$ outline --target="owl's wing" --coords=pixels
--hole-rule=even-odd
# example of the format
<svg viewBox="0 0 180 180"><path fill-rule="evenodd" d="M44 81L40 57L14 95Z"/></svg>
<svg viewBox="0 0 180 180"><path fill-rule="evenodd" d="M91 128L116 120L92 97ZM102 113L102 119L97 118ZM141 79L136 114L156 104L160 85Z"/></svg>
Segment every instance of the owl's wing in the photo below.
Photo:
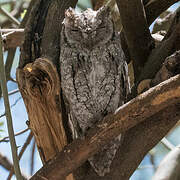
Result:
<svg viewBox="0 0 180 180"><path fill-rule="evenodd" d="M121 80L122 88L123 97L125 98L124 100L126 103L127 99L127 98L131 91L130 88L130 82L128 74L128 66L125 60L122 67L122 69L121 74L122 72L121 76Z"/></svg>
<svg viewBox="0 0 180 180"><path fill-rule="evenodd" d="M111 67L114 69L115 70L114 75L118 81L116 81L115 88L114 97L119 97L119 103L118 105L121 106L127 99L127 97L130 92L130 86L128 74L128 68L125 57L124 53L118 40L115 38L111 43L107 49L107 51L109 56L109 60L114 66ZM115 138L106 145L96 154L88 159L91 165L97 173L100 176L104 176L106 173L110 172L110 167L115 157L117 151L123 140L124 135L120 134L119 136ZM116 99L113 99L112 103L108 105L110 105L110 110L113 105L113 107L114 108L119 108L114 106ZM113 68L115 65L117 67ZM111 109L115 111L116 109Z"/></svg>
<svg viewBox="0 0 180 180"><path fill-rule="evenodd" d="M112 58L117 62L118 69L118 73L120 77L120 100L119 107L127 101L127 98L130 93L130 82L128 74L128 66L126 60L126 58L120 43L120 39L118 35L116 34L113 44L113 49L111 51Z"/></svg>

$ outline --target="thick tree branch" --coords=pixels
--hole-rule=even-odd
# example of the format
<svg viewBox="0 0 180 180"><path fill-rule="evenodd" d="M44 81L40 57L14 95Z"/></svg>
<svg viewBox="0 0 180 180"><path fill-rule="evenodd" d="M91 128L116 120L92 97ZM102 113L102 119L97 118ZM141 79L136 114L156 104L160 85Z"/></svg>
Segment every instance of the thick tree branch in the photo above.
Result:
<svg viewBox="0 0 180 180"><path fill-rule="evenodd" d="M61 7L67 7L72 6L73 2L75 4L76 2L71 0L65 1L57 0L50 3L48 13L46 13L41 17L39 12L37 12L39 9L35 7L31 17L31 22L29 22L27 27L25 39L27 39L25 47L24 45L22 51L24 56L21 57L20 68L24 67L28 63L34 61L35 57L42 55L46 57L55 64L57 69L59 68L58 64L59 52L60 52L59 41L60 38L59 33L61 29L61 21L64 17L64 9ZM122 155L119 156L117 160L118 161L121 156L136 162L132 165L128 171L130 173L126 177L131 173L132 169L134 170L143 157L143 156L153 145L157 143L160 137L166 134L169 129L174 125L175 121L177 121L176 117L179 117L179 114L177 114L179 106L176 107L172 105L172 108L170 105L169 108L174 112L172 115L168 114L169 112L163 109L157 113L153 116L151 116L152 120L145 120L145 122L141 123L137 126L128 131L128 135L125 136L127 142L131 142L133 143L125 144L127 147L132 157L129 157L125 152L127 149L120 149ZM135 150L138 158L133 160L134 154L131 152L134 152L133 148L137 142L137 139L133 139L134 137L142 139L141 143L145 140L144 144L148 145L145 149L144 147L140 150ZM158 138L154 138L149 130L150 129L157 134L157 129L156 125L164 127L159 133ZM123 162L124 166L119 166L120 169L125 169L128 167L125 159L120 159ZM168 121L167 117L170 116L172 120L172 122L169 122L165 127L163 119L166 117L165 121ZM40 20L41 25L37 27L37 22L39 18L46 20L42 22ZM31 49L32 46L37 47L36 51L36 55L34 55L33 49ZM146 140L146 131L149 134ZM40 37L40 41L34 41L39 39ZM64 115L63 109L62 105L62 112ZM68 166L73 163L71 161ZM119 174L115 174L116 178ZM38 47L40 43L41 48ZM139 143L138 142L138 146L141 147ZM35 33L37 35L35 39ZM39 176L38 179L42 179ZM94 177L90 179L95 179ZM60 171L58 170L56 173ZM90 174L88 174L91 178ZM162 113L159 112L166 112ZM160 115L163 114L163 116ZM132 149L129 148L132 147ZM29 42L28 40L29 37ZM64 116L63 119L64 121Z"/></svg>
<svg viewBox="0 0 180 180"><path fill-rule="evenodd" d="M58 74L55 66L48 59L38 58L34 63L30 63L26 65L23 69L18 69L16 75L20 91L24 100L25 105L27 109L29 120L29 127L32 131L36 140L37 145L42 162L46 164L48 160L54 157L56 153L61 151L67 143L66 135L64 129L62 122L62 117L59 92L60 92L60 87ZM67 180L71 180L73 179L72 175L71 175L65 179Z"/></svg>
<svg viewBox="0 0 180 180"><path fill-rule="evenodd" d="M4 34L2 35L3 39L3 43L6 51L9 48L16 48L17 46L21 46L24 40L24 29L1 29L0 32L1 32Z"/></svg>
<svg viewBox="0 0 180 180"><path fill-rule="evenodd" d="M138 79L138 82L142 81L144 79L152 79L156 74L160 68L165 59L177 50L179 50L180 48L180 11L180 7L175 13L175 15L173 23L171 27L172 31L168 33L168 37L165 37L165 38L161 44L155 49L153 50L151 54L148 58L148 60L143 69ZM151 71L148 70L151 69Z"/></svg>
<svg viewBox="0 0 180 180"><path fill-rule="evenodd" d="M40 5L41 0L35 0L32 2L34 2L30 10L29 10L31 15L30 16L28 19L25 30L24 34L24 38L25 40L21 48L21 59L23 60L20 60L19 65L21 67L22 67L27 64L27 63L32 62L32 47L33 33L32 35L34 28L34 24L36 24L37 19L34 17L37 15L38 9Z"/></svg>
<svg viewBox="0 0 180 180"><path fill-rule="evenodd" d="M146 4L145 8L147 19L148 24L151 25L154 20L163 12L170 7L170 6L179 1L179 0L154 0L155 1L150 1L150 2Z"/></svg>
<svg viewBox="0 0 180 180"><path fill-rule="evenodd" d="M148 57L154 45L153 46L154 43L152 38L150 32L146 19L144 7L141 0L127 1L129 0L116 0L120 12L121 20L123 27L124 35L125 35L131 57L133 60L134 71L135 73L135 78L140 73L142 68Z"/></svg>
<svg viewBox="0 0 180 180"><path fill-rule="evenodd" d="M95 179L98 180L129 180L130 177L134 172L137 168L140 163L148 152L150 150L169 132L169 129L173 128L173 127L180 118L180 105L174 105L162 110L154 115L148 118L143 122L132 128L126 133L122 144L118 151L111 167L112 171L106 176L102 178L98 177L92 170L92 168L88 173L88 175L84 177L84 179L89 180Z"/></svg>
<svg viewBox="0 0 180 180"><path fill-rule="evenodd" d="M158 72L155 77L151 82L152 86L154 86L160 83L161 82L166 80L175 75L180 74L180 50L178 51L177 51L172 55L168 57L167 57L162 66Z"/></svg>
<svg viewBox="0 0 180 180"><path fill-rule="evenodd" d="M42 39L41 47L42 49L42 57L46 57L56 65L56 67L59 67L59 63L60 43L60 34L62 26L62 22L64 18L65 14L65 10L69 8L70 7L75 7L77 2L77 0L58 0L56 1L50 5L47 16L43 32Z"/></svg>
<svg viewBox="0 0 180 180"><path fill-rule="evenodd" d="M66 143L66 139L65 135L63 131L61 113L61 108L59 80L53 78L49 85L46 90L44 84L36 84L39 89L34 88L34 89L29 88L29 91L27 94L23 92L23 84L26 84L29 87L30 83L32 86L40 77L48 81L47 77L44 76L43 72L39 77L39 71L44 72L43 65L39 67L36 65L41 62L37 59L37 63L32 64L28 66L27 64L35 61L36 58L40 57L40 56L48 58L48 61L53 62L51 65L47 64L45 68L52 76L53 72L50 73L48 67L55 65L58 70L60 47L60 33L65 10L70 7L74 7L77 1L63 0L45 1L41 0L37 0L34 5L29 20L25 29L25 40L21 50L21 59L19 65L19 71L23 72L24 70L27 72L24 74L29 74L24 80L22 75L21 78L18 78L19 84L22 88L19 89L23 95L27 109L29 109L30 123L32 130L35 135L36 140L43 164L50 159L58 152L59 152ZM31 96L34 93L40 93L39 97L43 97L44 101L39 101L38 97L36 97L32 98L32 104L40 103L38 112L32 109L29 101L27 97ZM57 90L54 94L49 95L52 101L48 99L47 94L39 92L40 89L44 87L43 92L46 92L51 84L54 80L56 81L54 84ZM41 121L38 114L42 112L44 116L41 116ZM73 179L72 174L65 179ZM32 68L31 66L37 66L37 71ZM30 79L37 76L34 81ZM42 127L38 126L39 123L42 124ZM31 82L26 83L29 79ZM46 109L46 113L44 113L44 109ZM24 65L26 69L23 69ZM29 68L31 70L28 72ZM52 112L54 110L57 112ZM50 121L53 119L55 121Z"/></svg>
<svg viewBox="0 0 180 180"><path fill-rule="evenodd" d="M172 5L177 2L179 1L177 0L172 0L168 1L164 0L157 0L153 1L144 1L144 6L146 14L146 16L147 22L149 27L155 19L162 13ZM121 34L121 39L122 47L126 55L128 63L129 62L134 58L130 57L130 53L128 49L127 43L125 38L124 31L122 31ZM138 22L137 25L138 26L139 26ZM139 45L136 46L139 47ZM145 62L147 60L146 58Z"/></svg>
<svg viewBox="0 0 180 180"><path fill-rule="evenodd" d="M114 115L107 116L103 122L90 131L85 139L79 139L75 141L71 144L66 146L66 148L50 161L31 178L33 180L38 179L41 177L55 179L59 178L62 179L78 167L99 150L103 145L107 144L110 140L141 122L157 113L170 107L176 105L178 109L180 109L179 105L180 99L180 75L178 75L166 81L151 89L127 103L118 109ZM180 116L180 111L177 111L176 116L178 119ZM141 154L142 158L146 154Z"/></svg>

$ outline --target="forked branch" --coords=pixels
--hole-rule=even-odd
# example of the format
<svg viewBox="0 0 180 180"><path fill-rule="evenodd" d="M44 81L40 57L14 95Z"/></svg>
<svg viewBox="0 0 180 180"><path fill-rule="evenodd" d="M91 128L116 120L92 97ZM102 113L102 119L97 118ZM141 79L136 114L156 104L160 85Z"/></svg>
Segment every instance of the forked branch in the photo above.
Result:
<svg viewBox="0 0 180 180"><path fill-rule="evenodd" d="M146 19L145 11L144 6L141 0L127 1L129 0L116 0L120 12L121 20L123 28L124 35L125 35L130 54L131 54L131 58L133 59L133 65L135 74L135 78L141 71L141 70L145 63L154 45Z"/></svg>

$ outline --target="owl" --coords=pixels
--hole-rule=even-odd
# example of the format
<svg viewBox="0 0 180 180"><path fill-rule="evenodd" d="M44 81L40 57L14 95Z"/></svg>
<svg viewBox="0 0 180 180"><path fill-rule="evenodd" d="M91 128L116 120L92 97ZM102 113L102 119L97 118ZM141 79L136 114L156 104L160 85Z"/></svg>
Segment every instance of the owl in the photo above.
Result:
<svg viewBox="0 0 180 180"><path fill-rule="evenodd" d="M70 8L65 12L65 16L61 33L61 41L60 48L61 46L60 58L60 71L62 92L68 113L69 123L72 133L74 139L86 136L89 129L96 126L97 122L102 121L107 114L112 113L120 106L123 104L129 92L129 87L128 72L124 54L121 46L118 32L115 31L114 24L111 17L110 11L107 7L103 7L97 11L94 11L90 9L80 13L76 12L74 9ZM110 171L110 167L117 150L121 143L121 134L104 147L96 154L90 158L88 160L95 171L99 176L103 176Z"/></svg>

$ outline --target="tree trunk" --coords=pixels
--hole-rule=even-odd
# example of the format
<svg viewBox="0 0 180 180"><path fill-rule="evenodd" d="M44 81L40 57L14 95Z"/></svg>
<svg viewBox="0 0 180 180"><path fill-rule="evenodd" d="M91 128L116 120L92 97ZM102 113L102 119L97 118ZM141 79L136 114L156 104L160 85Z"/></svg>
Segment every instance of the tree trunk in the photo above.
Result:
<svg viewBox="0 0 180 180"><path fill-rule="evenodd" d="M61 80L59 63L60 47L60 35L65 8L75 7L77 0L34 0L34 4L24 32L24 42L21 48L21 56L19 66L17 70L17 79L18 85L28 112L29 120L27 123L34 134L40 156L44 166L49 165L48 161L52 159L61 152L66 154L64 147L68 144L72 142L71 134L68 125L68 121L61 90L60 81ZM86 161L81 167L76 169L73 173L66 177L66 180L76 179L77 180L89 179L102 180L100 179L109 180L111 179L116 180L121 179L125 180L129 178L137 167L147 152L155 145L159 142L178 120L179 116L177 112L179 109L179 105L176 101L177 104L169 105L172 115L166 109L159 109L144 119L144 121L131 128L126 128L126 133L123 144L120 148L113 163L111 173L104 177L98 177ZM145 42L152 45L151 37L148 29L149 21L161 13L150 3L145 8L145 11L150 12L147 17L148 24L145 19L145 15L140 17L143 28L135 28L138 23L134 21L133 28L137 30L135 34L132 31L132 26L123 20L129 18L133 21L134 16L128 16L128 11L122 12L122 23L125 27L124 32L127 37L122 36L125 48L131 47L128 52L135 60L138 67L134 70L140 74L135 78L138 82L149 77L155 77L157 72L152 72L149 76L149 69L147 70L147 63L143 66L146 61L156 60L155 56L159 58L161 49L166 42L151 52L150 45L143 50L144 46L140 49L135 50L134 47L138 47L136 42ZM166 40L171 40L169 46L168 53L165 52L161 58L161 65L166 57L174 52L174 43L180 35L177 30L170 34L176 34ZM146 54L146 59L142 59L138 61L139 54ZM164 2L164 7L168 7L177 0L172 0L170 4ZM135 35L140 33L143 36L141 40L136 41L139 37ZM45 179L40 175L36 175L33 179ZM138 8L142 8L140 13L144 12L143 4L139 4ZM136 92L137 83L133 92L133 97L137 96ZM173 27L179 28L179 20ZM52 174L50 179L57 179ZM151 69L155 68L153 63L151 63ZM123 2L119 0L117 4L119 5ZM50 161L51 169L53 169L53 165ZM135 12L132 5L131 11ZM69 167L65 167L68 173ZM146 41L142 41L145 37ZM133 54L136 50L137 54ZM168 114L171 119L166 116ZM142 50L142 53L137 52ZM120 8L121 12L124 10ZM142 31L147 33L143 34ZM176 74L172 73L172 76ZM153 11L155 15L153 16Z"/></svg>

